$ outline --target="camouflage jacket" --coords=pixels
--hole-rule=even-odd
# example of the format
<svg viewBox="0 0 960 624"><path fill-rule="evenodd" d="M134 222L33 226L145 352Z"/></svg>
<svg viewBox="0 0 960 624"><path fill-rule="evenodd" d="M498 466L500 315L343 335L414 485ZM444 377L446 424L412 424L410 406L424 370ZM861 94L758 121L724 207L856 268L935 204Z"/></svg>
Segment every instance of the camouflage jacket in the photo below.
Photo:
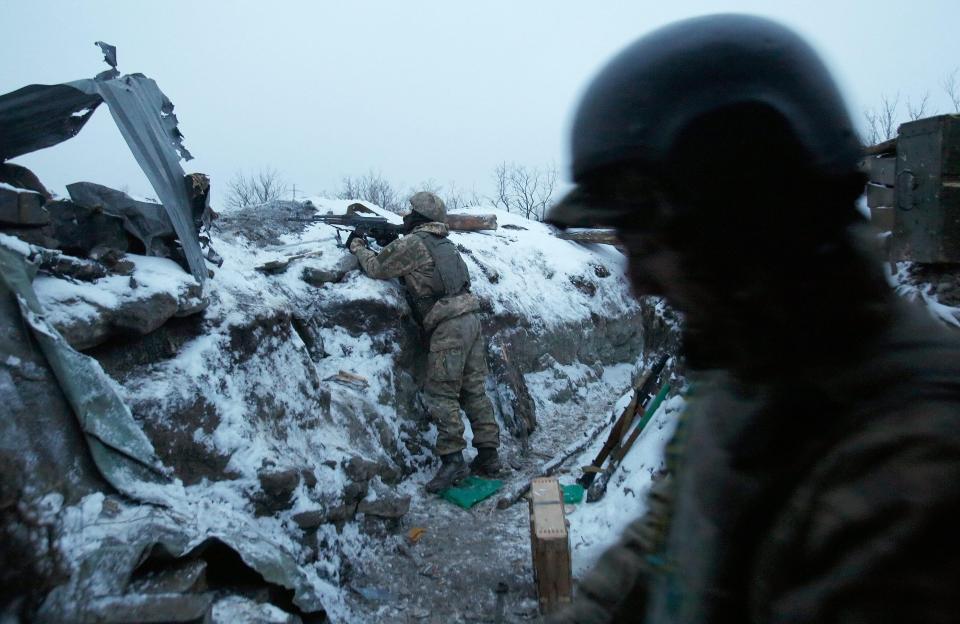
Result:
<svg viewBox="0 0 960 624"><path fill-rule="evenodd" d="M870 356L853 365L828 364L791 384L747 389L720 372L698 383L667 456L672 476L654 486L647 515L628 526L619 544L608 550L581 584L573 606L551 622L636 621L695 624L711 622L800 623L955 622L960 609L960 543L955 525L960 505L960 341L920 314L901 310L886 335L869 349Z"/></svg>
<svg viewBox="0 0 960 624"><path fill-rule="evenodd" d="M357 250L356 255L363 270L368 276L378 279L404 278L404 283L414 301L431 297L434 293L431 286L435 268L431 255L423 241L424 237L432 235L447 237L449 233L447 225L437 222L429 222L416 227L408 234L386 246L378 255L365 247ZM448 319L479 310L479 302L475 295L468 292L460 295L444 298L431 307L421 320L425 330L429 333L440 323Z"/></svg>

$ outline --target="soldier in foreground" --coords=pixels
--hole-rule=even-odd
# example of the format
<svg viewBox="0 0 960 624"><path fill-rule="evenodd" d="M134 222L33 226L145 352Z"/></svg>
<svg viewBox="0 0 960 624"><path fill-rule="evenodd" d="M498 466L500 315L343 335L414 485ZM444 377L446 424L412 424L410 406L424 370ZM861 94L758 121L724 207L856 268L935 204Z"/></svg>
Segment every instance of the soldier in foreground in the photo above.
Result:
<svg viewBox="0 0 960 624"><path fill-rule="evenodd" d="M470 474L494 475L502 471L498 455L499 431L490 401L485 392L486 348L478 317L479 301L470 291L469 272L456 247L448 238L445 206L440 198L430 192L419 192L410 197L411 211L403 218L407 235L387 245L378 255L366 247L364 238L351 236L347 244L368 276L379 279L403 278L414 314L428 339L429 352L423 394L426 407L438 429L436 449L442 464L437 474L425 487L430 493L437 493L457 483ZM464 460L464 426L459 413L462 406L470 422L473 433L473 444L479 453L468 468Z"/></svg>
<svg viewBox="0 0 960 624"><path fill-rule="evenodd" d="M693 390L667 455L668 477L653 486L645 515L631 524L580 585L573 606L554 621L591 623L612 621L804 623L953 622L960 612L960 545L955 524L960 513L960 350L956 336L892 295L854 205L865 184L856 167L860 148L839 91L818 56L794 33L768 20L722 14L679 22L645 36L612 60L591 83L576 113L572 136L574 190L547 217L561 226L615 226L628 254L631 278L637 295L661 295L685 314L684 347Z"/></svg>

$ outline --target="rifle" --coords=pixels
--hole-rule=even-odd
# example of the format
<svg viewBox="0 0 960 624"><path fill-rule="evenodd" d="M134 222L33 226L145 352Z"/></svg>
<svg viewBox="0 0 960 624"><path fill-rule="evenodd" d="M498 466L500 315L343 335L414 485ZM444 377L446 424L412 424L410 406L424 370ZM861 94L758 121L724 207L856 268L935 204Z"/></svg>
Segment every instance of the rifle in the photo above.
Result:
<svg viewBox="0 0 960 624"><path fill-rule="evenodd" d="M352 238L359 237L366 239L371 237L382 247L387 245L397 239L405 230L403 225L390 223L385 217L367 217L351 215L318 215L313 217L301 219L286 219L290 221L319 222L328 224L337 230L337 239L339 247L346 247ZM340 233L342 231L351 232L346 243L343 242Z"/></svg>
<svg viewBox="0 0 960 624"><path fill-rule="evenodd" d="M653 393L657 379L659 378L668 360L668 354L663 354L654 365L643 377L634 389L634 394L630 402L613 426L608 437L600 451L590 466L584 467L584 474L576 481L585 488L590 487L610 453L614 451L626 434L636 414L645 408L649 398Z"/></svg>
<svg viewBox="0 0 960 624"><path fill-rule="evenodd" d="M587 490L587 502L595 502L604 496L610 479L622 461L662 403L671 389L669 382L665 382L655 397L646 408L643 416L634 428L629 438L619 447L614 450L610 461L600 476Z"/></svg>

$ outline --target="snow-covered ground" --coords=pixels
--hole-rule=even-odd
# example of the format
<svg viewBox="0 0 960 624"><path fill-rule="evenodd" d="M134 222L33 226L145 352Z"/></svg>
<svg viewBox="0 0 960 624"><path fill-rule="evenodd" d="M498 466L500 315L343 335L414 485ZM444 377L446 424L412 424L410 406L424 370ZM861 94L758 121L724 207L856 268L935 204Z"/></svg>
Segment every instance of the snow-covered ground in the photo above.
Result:
<svg viewBox="0 0 960 624"><path fill-rule="evenodd" d="M183 550L217 535L256 563L271 560L295 567L292 581L302 608L323 607L334 622L380 621L386 611L408 604L406 615L436 606L437 597L446 596L451 619L470 601L454 586L401 596L401 586L370 590L369 583L390 583L385 564L400 555L411 567L404 583L418 578L417 554L397 555L405 529L415 522L427 524L428 534L417 548L430 547L439 559L454 555L473 518L493 536L496 548L481 539L466 549L469 555L457 564L468 578L472 566L484 579L507 573L519 589L512 604L530 610L529 550L523 504L501 513L490 500L467 513L422 493L422 485L435 469L429 447L436 432L413 405L408 309L399 282L370 280L354 267L331 226L317 223L290 228L275 241L264 244L235 227L215 229L212 245L225 260L205 289L209 304L195 324L170 334L171 352L163 357L146 357L122 367L104 364L162 457L180 478L171 485L151 486L151 497L164 500L167 508L147 508L95 493L71 508L50 500L50 513L60 519L63 545L75 563L112 538L135 540L145 524L186 535ZM496 214L500 228L493 232L450 234L463 252L477 292L498 333L524 329L527 352L544 352L524 378L537 411L538 427L523 450L502 424L506 454L516 464L529 467L543 462L610 415L638 372L639 341L618 324L639 317L640 305L630 296L622 253L606 245L583 245L557 239L548 226L486 207L467 211ZM587 568L623 525L642 510L642 497L682 399L671 399L654 418L601 503L580 506L570 514L577 574ZM382 497L410 497L410 511L399 526L384 534L370 530L362 513L342 524L322 523L311 543L293 519L298 513L335 508L352 485L342 466L357 455L404 476L392 485L385 473L365 480L361 494L368 504ZM132 294L113 276L89 285L42 277L35 285L50 316L63 321L96 313L90 302L107 309ZM171 261L133 257L136 281L145 294L165 291L182 297L184 273ZM288 506L271 514L259 512L260 472L291 470L314 477L298 481ZM318 214L343 214L351 202L311 197ZM343 278L317 287L303 280L303 270L339 272ZM292 260L285 272L267 274L256 267L308 251L312 255ZM608 320L612 327L597 340L576 332L591 332ZM595 447L567 463L571 469L590 462ZM341 371L364 378L364 384L335 381ZM369 205L369 209L398 224L400 217ZM233 613L243 605L219 605L220 613Z"/></svg>

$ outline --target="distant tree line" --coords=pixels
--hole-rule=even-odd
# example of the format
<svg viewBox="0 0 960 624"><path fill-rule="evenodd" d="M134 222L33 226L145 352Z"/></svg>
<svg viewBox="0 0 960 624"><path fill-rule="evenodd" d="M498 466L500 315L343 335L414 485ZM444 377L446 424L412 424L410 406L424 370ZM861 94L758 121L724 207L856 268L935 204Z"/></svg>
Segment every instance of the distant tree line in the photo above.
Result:
<svg viewBox="0 0 960 624"><path fill-rule="evenodd" d="M906 120L903 116L900 93L881 95L879 107L864 110L864 116L866 123L866 134L862 137L865 145L873 145L896 137L899 125L905 121L911 121L938 114L935 110L930 108L930 92L926 91L918 100L906 99L905 106ZM940 87L948 99L953 110L947 112L960 113L960 79L958 75L960 68L956 68L941 80Z"/></svg>
<svg viewBox="0 0 960 624"><path fill-rule="evenodd" d="M321 194L340 199L352 199L370 202L390 211L402 214L409 209L407 199L417 191L429 191L441 196L449 211L456 211L470 206L491 205L534 220L542 220L553 201L557 186L558 173L555 167L537 168L504 161L495 168L492 174L493 194L485 195L473 190L467 191L452 183L445 186L432 179L428 179L403 191L380 173L372 170L361 176L343 176L340 186L334 191ZM231 210L266 205L281 199L293 198L290 187L275 169L265 168L253 174L238 172L227 185L225 206Z"/></svg>

